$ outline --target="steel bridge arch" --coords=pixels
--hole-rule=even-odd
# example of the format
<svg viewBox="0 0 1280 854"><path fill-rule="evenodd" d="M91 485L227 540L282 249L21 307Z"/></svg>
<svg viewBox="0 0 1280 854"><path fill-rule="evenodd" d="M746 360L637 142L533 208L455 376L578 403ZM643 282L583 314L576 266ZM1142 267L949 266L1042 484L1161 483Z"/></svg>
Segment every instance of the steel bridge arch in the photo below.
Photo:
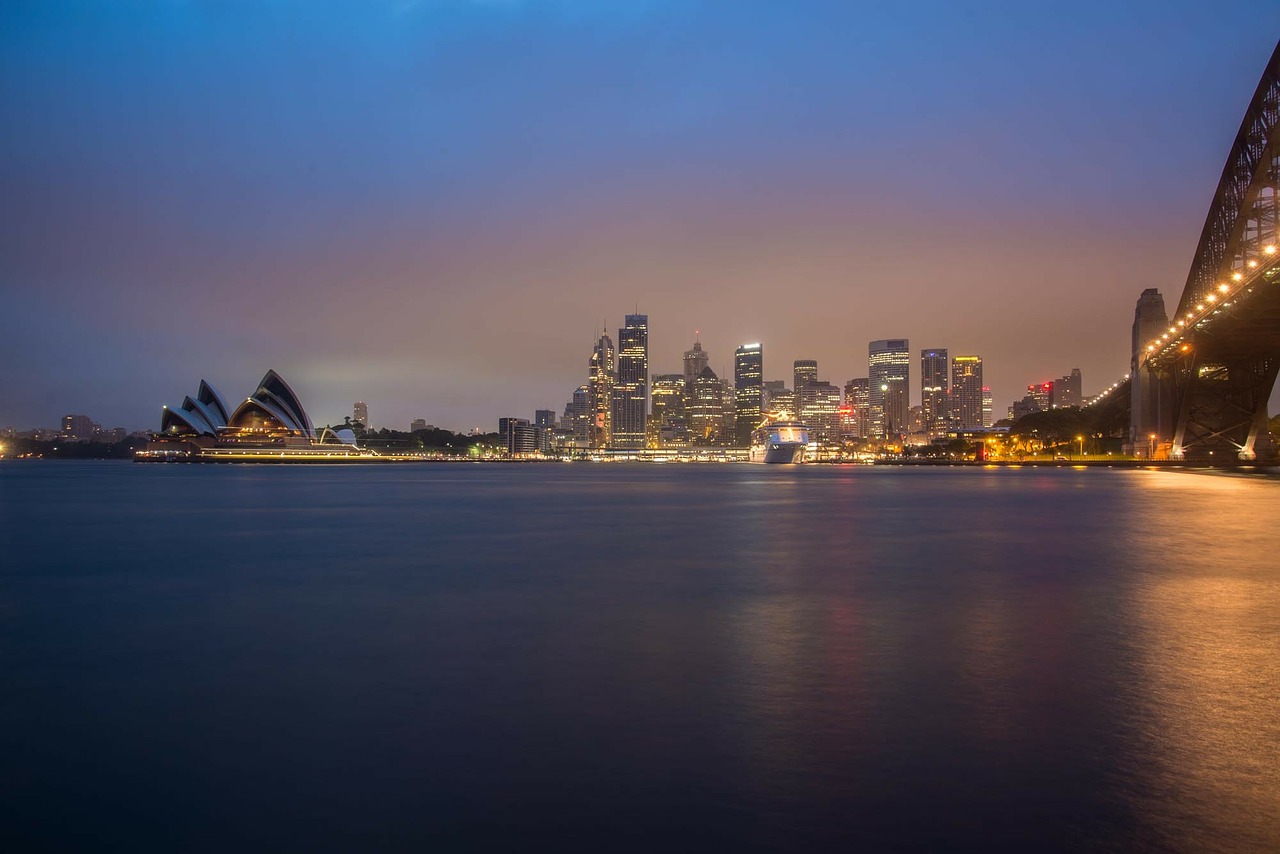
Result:
<svg viewBox="0 0 1280 854"><path fill-rule="evenodd" d="M1275 457L1276 451L1266 430L1268 402L1280 368L1280 46L1277 42L1243 118L1222 173L1178 305L1172 317L1164 317L1163 310L1140 300L1134 328L1133 386L1131 436L1135 449L1140 443L1139 427L1145 425L1168 446L1170 458L1212 463ZM1168 329L1151 328L1151 308L1163 317Z"/></svg>
<svg viewBox="0 0 1280 854"><path fill-rule="evenodd" d="M1250 223L1255 223L1258 233L1268 224L1275 239L1277 195L1280 191L1280 141L1275 134L1280 119L1280 46L1278 42L1247 109L1220 178L1190 269L1176 315L1183 316L1235 270L1245 266L1251 254L1261 249L1258 239L1249 240ZM1268 197L1269 217L1261 210L1264 197ZM1265 216L1267 221L1250 217Z"/></svg>

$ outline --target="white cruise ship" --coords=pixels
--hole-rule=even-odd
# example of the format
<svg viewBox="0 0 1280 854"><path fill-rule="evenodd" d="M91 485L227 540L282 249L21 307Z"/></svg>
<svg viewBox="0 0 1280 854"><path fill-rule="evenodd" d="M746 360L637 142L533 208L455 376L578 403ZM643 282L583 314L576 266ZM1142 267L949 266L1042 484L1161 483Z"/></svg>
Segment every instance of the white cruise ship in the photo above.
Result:
<svg viewBox="0 0 1280 854"><path fill-rule="evenodd" d="M751 462L778 464L795 464L804 462L809 440L808 427L797 420L793 420L782 414L766 414L766 420L753 432L749 458Z"/></svg>

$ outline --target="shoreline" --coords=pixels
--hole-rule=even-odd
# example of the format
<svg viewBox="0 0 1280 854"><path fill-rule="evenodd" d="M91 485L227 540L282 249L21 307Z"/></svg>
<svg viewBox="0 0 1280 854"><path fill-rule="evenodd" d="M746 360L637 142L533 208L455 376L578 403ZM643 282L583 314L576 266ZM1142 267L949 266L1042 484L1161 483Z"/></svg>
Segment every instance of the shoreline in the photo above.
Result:
<svg viewBox="0 0 1280 854"><path fill-rule="evenodd" d="M732 464L755 466L770 466L738 459L496 459L471 459L463 457L428 457L413 455L397 455L348 457L338 456L284 456L247 455L243 457L149 457L141 455L133 459L115 457L67 458L45 457L2 457L0 462L131 462L174 465L334 465L338 466L411 464L526 465L577 463L609 464L686 465ZM1233 471L1271 475L1280 474L1280 463L1239 461L1224 463L1208 463L1204 461L1183 461L1123 459L1047 460L943 460L885 459L869 461L816 460L796 465L826 467L980 468L1093 468L1210 471Z"/></svg>

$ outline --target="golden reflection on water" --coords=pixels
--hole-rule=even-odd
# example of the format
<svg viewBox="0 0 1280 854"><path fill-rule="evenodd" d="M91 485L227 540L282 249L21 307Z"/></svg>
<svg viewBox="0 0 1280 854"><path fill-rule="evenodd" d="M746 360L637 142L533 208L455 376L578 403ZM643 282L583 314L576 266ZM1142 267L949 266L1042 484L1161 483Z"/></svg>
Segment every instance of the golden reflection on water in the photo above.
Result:
<svg viewBox="0 0 1280 854"><path fill-rule="evenodd" d="M1145 784L1148 824L1173 847L1182 847L1188 827L1211 828L1212 834L1197 836L1197 845L1224 851L1280 851L1280 606L1280 554L1276 550L1274 521L1280 513L1280 489L1276 483L1228 476L1200 476L1159 473L1144 481L1151 517L1173 521L1157 530L1141 529L1136 545L1152 558L1141 581L1134 586L1134 619L1140 632L1133 647L1142 684L1134 687L1147 715L1138 735L1150 745L1151 766L1139 770Z"/></svg>
<svg viewBox="0 0 1280 854"><path fill-rule="evenodd" d="M1140 849L1280 851L1280 531L1280 482L1268 479L1166 472L1080 473L1018 481L1016 515L1027 530L1013 530L980 509L984 489L999 492L1007 470L962 487L974 505L952 529L945 516L932 517L931 539L955 543L955 562L942 555L926 568L892 561L893 551L909 550L900 538L891 546L858 519L857 496L881 488L876 500L891 500L895 482L838 484L826 498L842 509L835 515L808 502L791 481L748 483L737 496L732 557L742 573L759 581L758 594L741 601L728 626L739 672L740 702L735 728L750 785L773 795L801 798L794 777L769 776L766 769L821 769L827 790L866 784L857 769L885 754L883 740L913 736L891 716L906 700L943 704L913 720L943 725L948 745L965 752L956 766L1021 773L1032 787L1046 781L1046 816L1052 816L1056 763L1099 776L1089 784L1113 789L1097 798L1115 810L1109 845L1132 831ZM1064 493L1083 490L1089 509L1065 520L1053 514ZM1065 819L1086 834L1095 826L1082 816ZM1081 739L1064 755L1057 736ZM1048 537L1044 554L1021 551L1040 544Z"/></svg>

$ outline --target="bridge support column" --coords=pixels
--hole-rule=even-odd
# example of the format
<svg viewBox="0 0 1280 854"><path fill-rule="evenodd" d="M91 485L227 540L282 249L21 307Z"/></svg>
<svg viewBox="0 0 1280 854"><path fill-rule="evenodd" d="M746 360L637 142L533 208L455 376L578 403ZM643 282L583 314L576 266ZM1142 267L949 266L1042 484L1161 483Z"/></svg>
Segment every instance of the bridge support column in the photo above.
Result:
<svg viewBox="0 0 1280 854"><path fill-rule="evenodd" d="M1172 454L1174 458L1207 463L1256 459L1275 455L1267 434L1267 404L1280 367L1280 358L1271 355L1218 361L1211 358L1198 358L1194 350L1172 364L1173 393L1177 406L1177 419L1174 425Z"/></svg>

